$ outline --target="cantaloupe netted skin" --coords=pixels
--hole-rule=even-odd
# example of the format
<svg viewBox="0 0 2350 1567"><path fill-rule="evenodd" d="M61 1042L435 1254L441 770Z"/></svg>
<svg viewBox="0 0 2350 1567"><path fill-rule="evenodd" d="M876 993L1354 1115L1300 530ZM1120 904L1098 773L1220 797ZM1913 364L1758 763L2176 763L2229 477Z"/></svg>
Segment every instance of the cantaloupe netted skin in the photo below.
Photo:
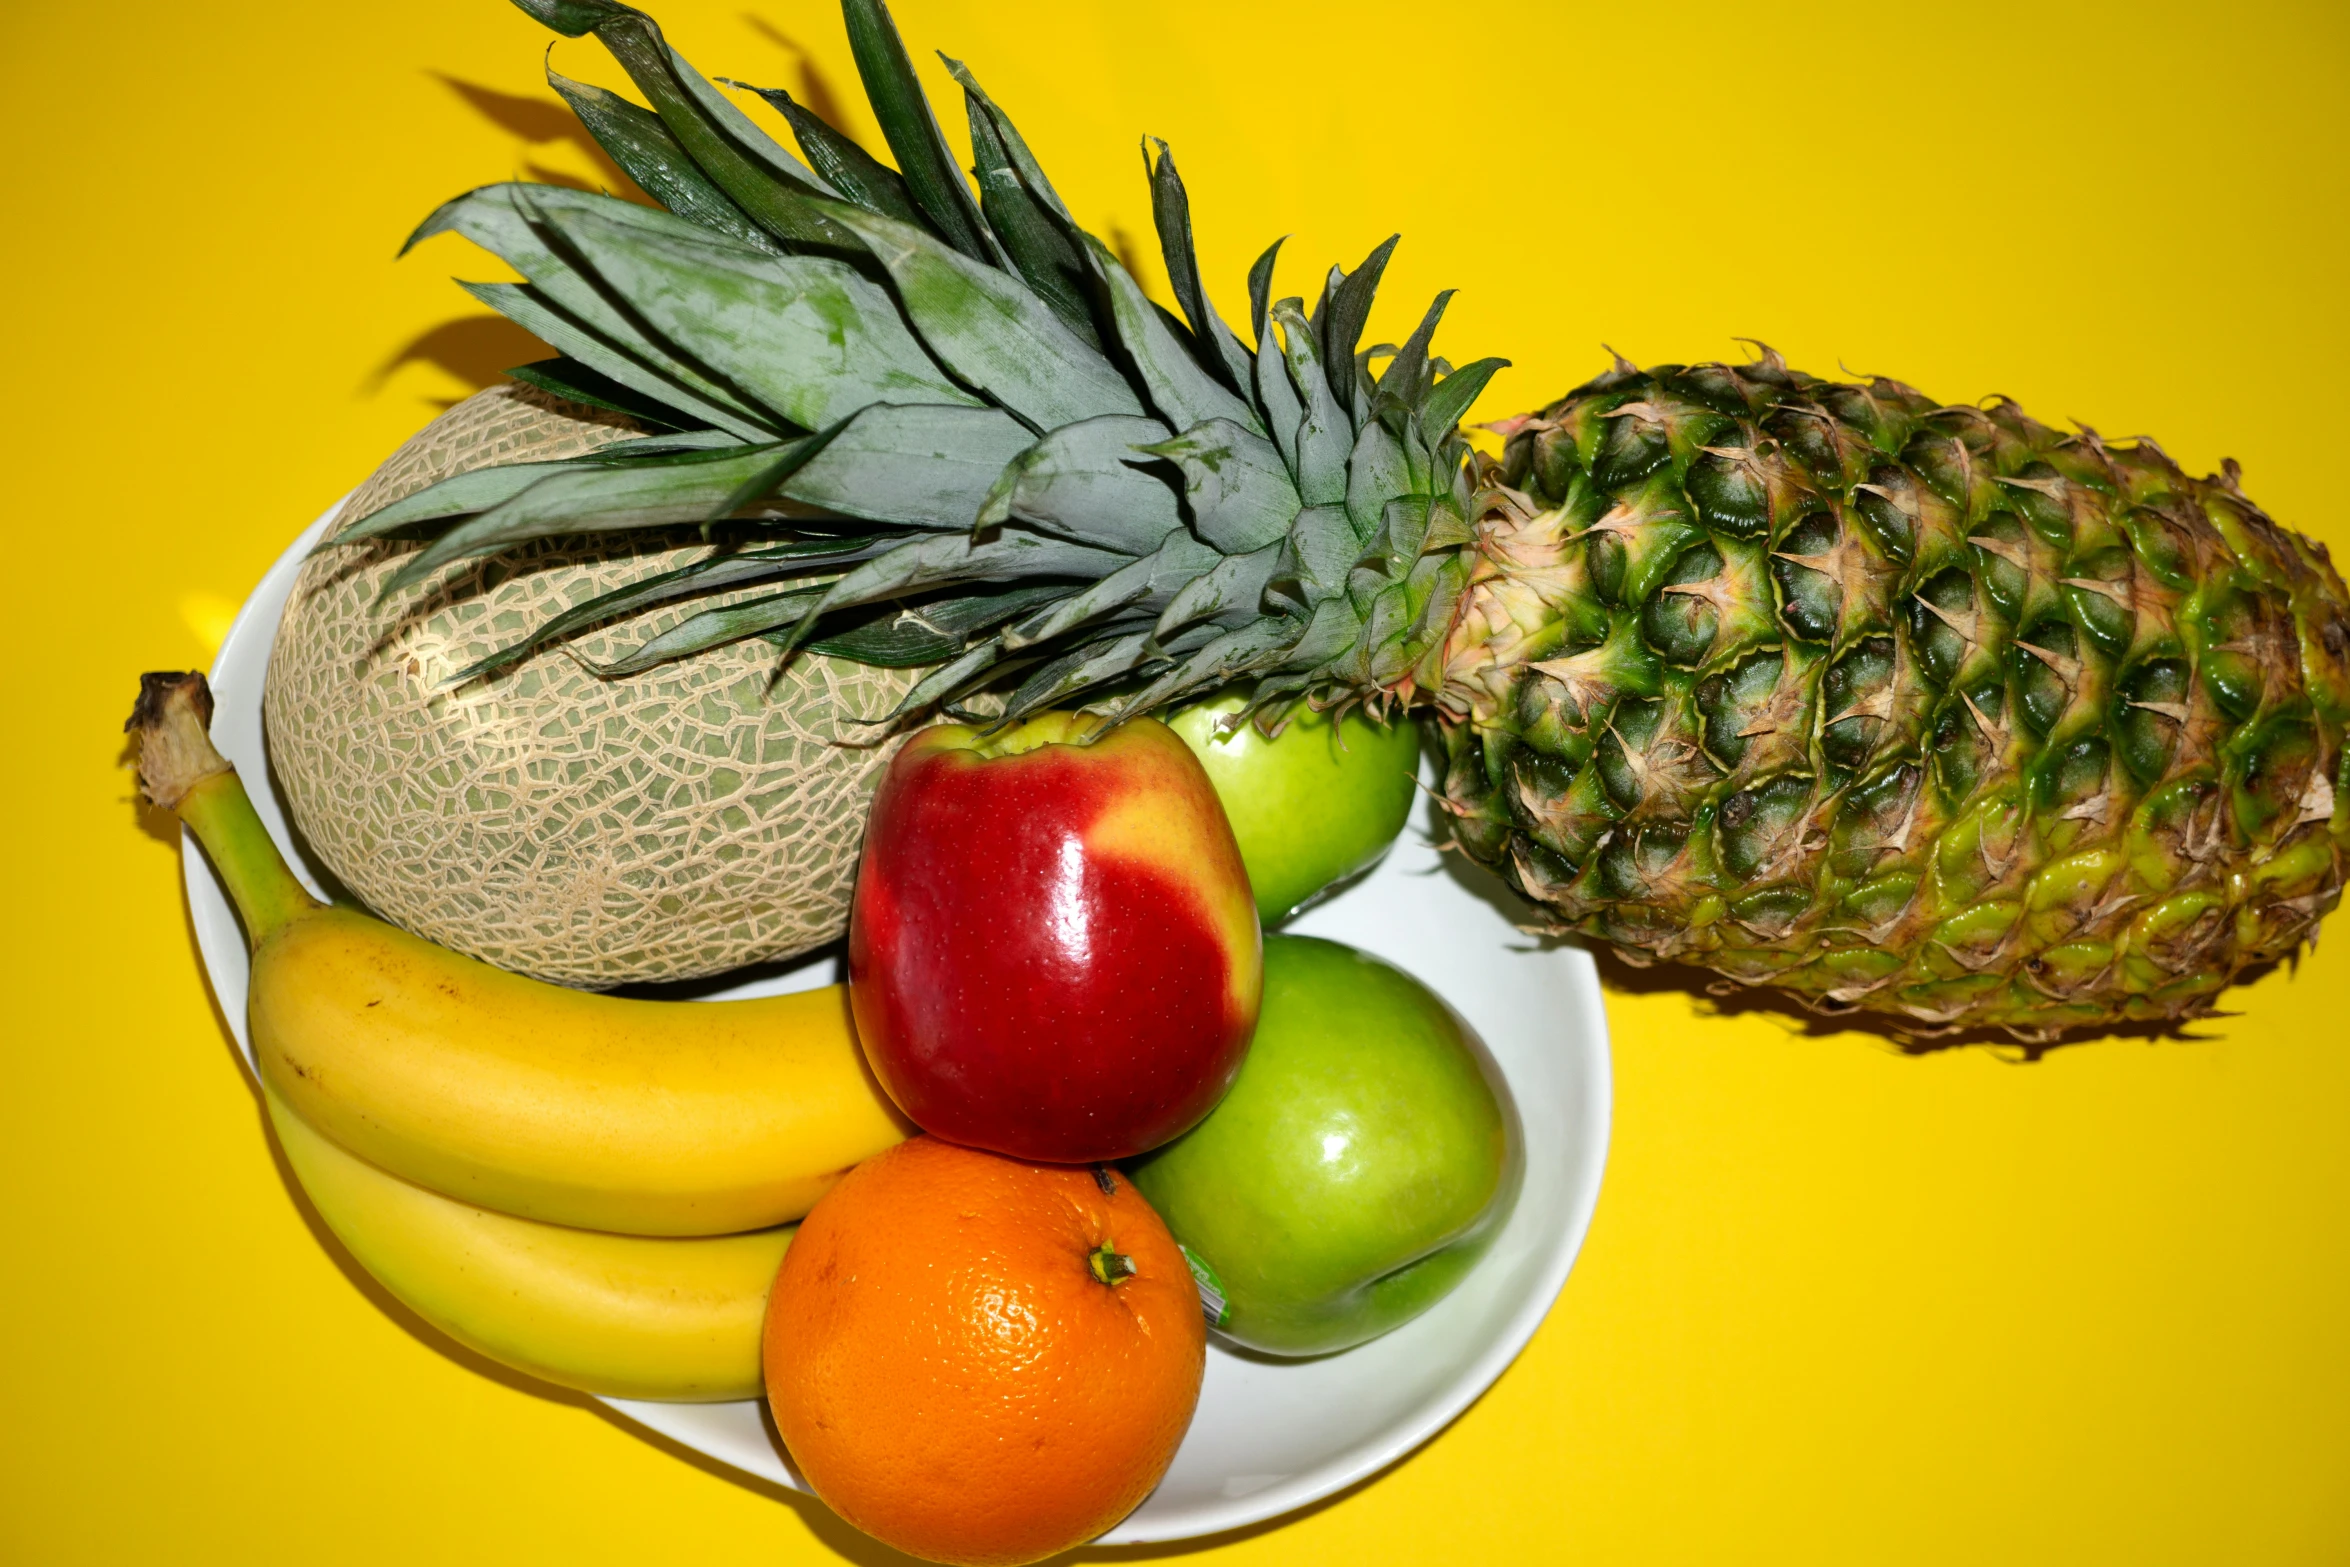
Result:
<svg viewBox="0 0 2350 1567"><path fill-rule="evenodd" d="M618 680L599 679L562 651L545 650L497 677L442 691L444 678L571 606L705 553L648 536L637 550L579 552L544 546L452 573L376 607L377 592L415 544L377 543L321 553L305 564L276 634L264 695L271 763L297 826L326 867L376 912L426 938L518 972L585 987L698 977L802 953L836 937L845 921L866 800L897 741L852 720L888 713L912 675L800 653L778 675L776 650L756 639ZM496 462L575 455L638 432L621 419L507 384L464 400L419 433L354 493L341 515L354 518L454 473ZM641 626L594 632L572 644L585 658L608 661L649 633Z"/></svg>

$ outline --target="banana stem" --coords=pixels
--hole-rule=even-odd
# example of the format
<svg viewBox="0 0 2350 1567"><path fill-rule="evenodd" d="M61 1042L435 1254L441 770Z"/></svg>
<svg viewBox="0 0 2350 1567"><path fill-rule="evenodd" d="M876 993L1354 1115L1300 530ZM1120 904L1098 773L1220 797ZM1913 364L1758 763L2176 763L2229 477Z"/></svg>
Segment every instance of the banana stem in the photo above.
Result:
<svg viewBox="0 0 2350 1567"><path fill-rule="evenodd" d="M228 889L243 922L250 948L256 948L277 929L323 906L297 879L263 825L242 783L233 770L198 783L176 807L176 814L194 833Z"/></svg>
<svg viewBox="0 0 2350 1567"><path fill-rule="evenodd" d="M255 948L281 927L323 906L297 879L263 825L235 769L212 745L207 732L214 702L201 673L146 673L138 702L124 729L138 738L140 783L150 801L175 813L195 835L226 885L244 923L249 945Z"/></svg>

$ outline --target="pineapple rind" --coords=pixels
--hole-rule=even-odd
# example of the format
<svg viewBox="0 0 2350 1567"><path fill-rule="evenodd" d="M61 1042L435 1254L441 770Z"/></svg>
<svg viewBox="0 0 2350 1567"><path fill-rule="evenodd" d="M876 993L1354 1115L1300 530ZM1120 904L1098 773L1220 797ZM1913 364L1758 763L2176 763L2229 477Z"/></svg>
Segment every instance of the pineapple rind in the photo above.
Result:
<svg viewBox="0 0 2350 1567"><path fill-rule="evenodd" d="M2336 813L2350 708L2350 601L2323 548L2276 526L2223 475L2194 480L2148 440L2120 445L2044 427L2007 402L1952 408L1889 380L1837 385L1799 374L1771 354L1750 365L1621 367L1509 428L1498 508L1481 523L1480 560L1447 651L1439 724L1457 838L1556 922L1640 957L1703 964L1740 983L1780 986L1820 1009L1885 1013L1917 1035L1997 1026L2039 1041L2078 1027L2196 1017L2242 970L2287 956L2339 901L2350 818Z"/></svg>

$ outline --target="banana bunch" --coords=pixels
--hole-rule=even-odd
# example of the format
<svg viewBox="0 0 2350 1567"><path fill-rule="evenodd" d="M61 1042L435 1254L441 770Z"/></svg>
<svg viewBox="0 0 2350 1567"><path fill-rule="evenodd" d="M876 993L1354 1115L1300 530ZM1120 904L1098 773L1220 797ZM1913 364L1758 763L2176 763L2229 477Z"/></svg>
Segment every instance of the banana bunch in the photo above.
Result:
<svg viewBox="0 0 2350 1567"><path fill-rule="evenodd" d="M520 977L429 943L354 909L318 903L293 875L207 732L213 703L200 674L148 674L127 729L137 737L143 791L192 830L230 890L253 952L248 1020L268 1112L289 1163L328 1227L390 1292L440 1330L497 1361L582 1391L645 1399L708 1400L757 1396L760 1329L767 1291L796 1221L848 1169L910 1133L865 1067L841 987L752 1001L680 1004L592 995Z"/></svg>

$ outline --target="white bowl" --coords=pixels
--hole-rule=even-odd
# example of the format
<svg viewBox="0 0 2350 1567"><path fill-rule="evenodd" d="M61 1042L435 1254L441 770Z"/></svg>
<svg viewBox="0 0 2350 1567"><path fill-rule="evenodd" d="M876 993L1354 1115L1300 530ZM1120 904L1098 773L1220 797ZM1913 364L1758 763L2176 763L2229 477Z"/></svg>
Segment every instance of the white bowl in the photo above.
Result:
<svg viewBox="0 0 2350 1567"><path fill-rule="evenodd" d="M1297 919L1290 929L1344 941L1395 962L1432 986L1477 1030L1505 1074L1525 1136L1525 1179L1512 1215L1486 1255L1454 1292L1414 1322L1356 1349L1319 1359L1284 1362L1211 1345L1199 1410L1170 1470L1154 1493L1101 1543L1169 1541L1232 1530L1311 1504L1388 1466L1436 1434L1499 1377L1532 1336L1564 1283L1585 1236L1600 1187L1609 1131L1611 1083L1606 1024L1594 967L1587 953L1526 938L1512 924L1520 906L1495 880L1433 847L1425 798L1401 842L1369 877ZM260 698L271 642L301 561L333 512L297 538L241 609L213 668L215 744L239 769L268 828L318 892L319 876L290 851L292 836L266 767ZM634 1422L752 1476L806 1490L753 1401L712 1405L606 1400ZM248 959L236 915L201 852L182 855L194 930L210 983L251 1069L245 1027ZM807 988L836 979L837 957L830 952L718 995L727 997Z"/></svg>

